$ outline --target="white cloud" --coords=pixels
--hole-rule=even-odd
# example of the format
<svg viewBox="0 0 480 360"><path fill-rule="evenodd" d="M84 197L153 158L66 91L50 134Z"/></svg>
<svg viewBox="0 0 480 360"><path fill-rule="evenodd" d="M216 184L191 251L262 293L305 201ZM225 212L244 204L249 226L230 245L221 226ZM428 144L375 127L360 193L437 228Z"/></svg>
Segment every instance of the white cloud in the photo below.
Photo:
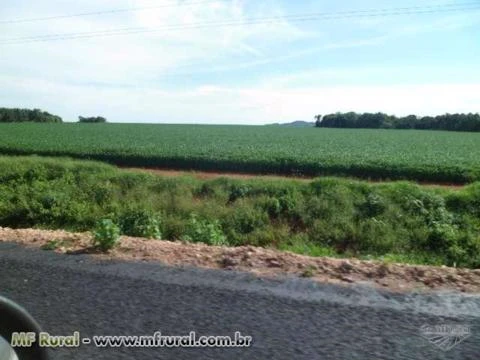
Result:
<svg viewBox="0 0 480 360"><path fill-rule="evenodd" d="M306 36L303 32L286 22L245 26L209 27L202 28L188 27L196 24L229 23L240 23L248 17L260 17L282 15L280 8L273 7L267 10L257 6L246 7L243 1L211 1L207 3L196 0L162 0L155 2L155 9L126 13L121 16L98 16L78 17L45 22L39 22L11 25L2 24L2 39L45 34L73 33L126 28L142 29L155 31L140 35L125 35L76 40L41 42L3 46L7 50L0 60L0 65L6 73L15 74L19 77L39 77L49 80L76 82L144 83L154 77L169 73L181 67L222 61L226 62L231 58L264 58L264 49L259 44L280 45L284 42ZM122 2L109 6L116 8L152 6L152 2L138 1ZM187 28L156 31L179 25ZM32 14L25 14L19 18L29 18ZM92 3L92 9L99 8ZM73 13L71 9L63 13ZM89 1L84 5L87 10ZM52 9L51 15L57 13Z"/></svg>

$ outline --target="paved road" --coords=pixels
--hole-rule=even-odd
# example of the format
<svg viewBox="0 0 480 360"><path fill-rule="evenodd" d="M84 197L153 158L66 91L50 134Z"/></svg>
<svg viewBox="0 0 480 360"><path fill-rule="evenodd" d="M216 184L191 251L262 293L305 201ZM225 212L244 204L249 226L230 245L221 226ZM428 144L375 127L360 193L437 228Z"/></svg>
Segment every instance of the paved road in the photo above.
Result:
<svg viewBox="0 0 480 360"><path fill-rule="evenodd" d="M199 334L218 335L230 335L237 331L253 337L253 346L247 349L204 349L130 348L100 349L90 345L83 345L79 348L52 351L52 359L309 359L469 359L480 360L480 298L455 294L445 294L441 296L399 295L378 292L364 286L352 288L319 285L305 279L259 280L250 275L224 271L189 269L175 269L147 263L100 262L83 255L64 256L44 251L23 249L13 244L0 244L0 293L25 306L49 333L59 335L80 331L82 337L97 335L139 335L152 334L156 331L171 335L184 335L193 330ZM447 352L440 350L420 336L420 326L425 325L460 324L470 326L471 336Z"/></svg>

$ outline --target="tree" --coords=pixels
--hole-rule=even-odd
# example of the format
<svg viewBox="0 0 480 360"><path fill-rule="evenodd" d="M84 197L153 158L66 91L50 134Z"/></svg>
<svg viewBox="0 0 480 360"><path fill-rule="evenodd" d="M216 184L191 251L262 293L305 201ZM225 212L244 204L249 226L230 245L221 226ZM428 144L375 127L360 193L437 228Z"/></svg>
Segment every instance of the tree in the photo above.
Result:
<svg viewBox="0 0 480 360"><path fill-rule="evenodd" d="M9 108L0 108L0 122L30 122L53 123L59 123L63 122L62 118L39 109L32 109Z"/></svg>
<svg viewBox="0 0 480 360"><path fill-rule="evenodd" d="M393 123L393 127L397 129L413 129L418 121L418 120L417 116L413 115L409 115L405 117L397 118L395 116Z"/></svg>
<svg viewBox="0 0 480 360"><path fill-rule="evenodd" d="M385 123L387 118L388 118L388 115L381 113L366 113L359 115L357 118L356 127L361 128L380 128Z"/></svg>
<svg viewBox="0 0 480 360"><path fill-rule="evenodd" d="M87 117L79 116L79 123L105 123L107 122L106 118L100 116L92 117Z"/></svg>
<svg viewBox="0 0 480 360"><path fill-rule="evenodd" d="M430 116L417 117L416 115L411 115L404 117L397 117L393 115L388 115L384 113L368 113L358 114L354 112L342 113L339 112L323 116L315 115L316 122L315 127L352 128L414 129L424 129L454 131L467 131L480 132L480 114L476 113L460 114L450 114L438 115L434 117Z"/></svg>

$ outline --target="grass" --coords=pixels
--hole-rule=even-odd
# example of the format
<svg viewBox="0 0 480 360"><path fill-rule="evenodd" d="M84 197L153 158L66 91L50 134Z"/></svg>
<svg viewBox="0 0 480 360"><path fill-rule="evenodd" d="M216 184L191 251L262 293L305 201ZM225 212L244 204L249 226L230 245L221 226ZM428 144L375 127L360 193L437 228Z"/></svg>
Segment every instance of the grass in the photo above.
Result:
<svg viewBox="0 0 480 360"><path fill-rule="evenodd" d="M202 180L191 177L167 178L144 173L121 170L103 163L56 158L0 156L0 226L19 227L58 228L81 231L93 230L102 219L109 219L124 233L137 233L146 231L151 234L161 233L164 239L173 240L201 241L209 244L250 245L276 248L314 256L349 256L415 263L452 265L474 268L480 268L480 181L455 191L441 188L426 188L406 181L379 184L336 178L320 178L310 182L281 179L270 180L258 179L245 180L222 178L211 180Z"/></svg>
<svg viewBox="0 0 480 360"><path fill-rule="evenodd" d="M395 130L292 128L269 126L160 125L138 124L17 124L0 124L0 153L14 155L35 154L53 156L63 156L104 161L119 165L201 170L288 174L313 176L326 175L344 176L371 179L402 179L437 182L467 183L480 180L480 133L466 133L416 130Z"/></svg>

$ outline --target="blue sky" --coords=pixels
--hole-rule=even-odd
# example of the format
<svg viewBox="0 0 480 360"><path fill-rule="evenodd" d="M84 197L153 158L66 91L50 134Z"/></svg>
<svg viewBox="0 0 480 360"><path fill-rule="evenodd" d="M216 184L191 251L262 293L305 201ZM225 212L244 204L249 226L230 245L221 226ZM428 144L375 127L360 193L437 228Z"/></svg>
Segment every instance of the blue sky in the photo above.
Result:
<svg viewBox="0 0 480 360"><path fill-rule="evenodd" d="M380 111L400 115L415 113L421 115L451 112L479 112L480 104L480 10L373 17L338 17L299 22L292 21L287 17L299 14L334 14L338 12L461 4L474 1L409 0L395 1L366 0L309 0L229 0L87 0L80 2L57 0L11 0L0 4L0 106L41 108L73 121L80 115L102 115L115 122L202 123L232 123L255 124L312 119L314 114L341 111ZM125 28L156 30L180 25L185 28L119 36L97 37L58 41L4 43L7 39L55 34L100 31ZM5 23L1 21L140 7L150 7L146 10L75 17L35 22ZM241 23L253 18L278 18L276 22L218 27L191 28L201 23L232 22Z"/></svg>

